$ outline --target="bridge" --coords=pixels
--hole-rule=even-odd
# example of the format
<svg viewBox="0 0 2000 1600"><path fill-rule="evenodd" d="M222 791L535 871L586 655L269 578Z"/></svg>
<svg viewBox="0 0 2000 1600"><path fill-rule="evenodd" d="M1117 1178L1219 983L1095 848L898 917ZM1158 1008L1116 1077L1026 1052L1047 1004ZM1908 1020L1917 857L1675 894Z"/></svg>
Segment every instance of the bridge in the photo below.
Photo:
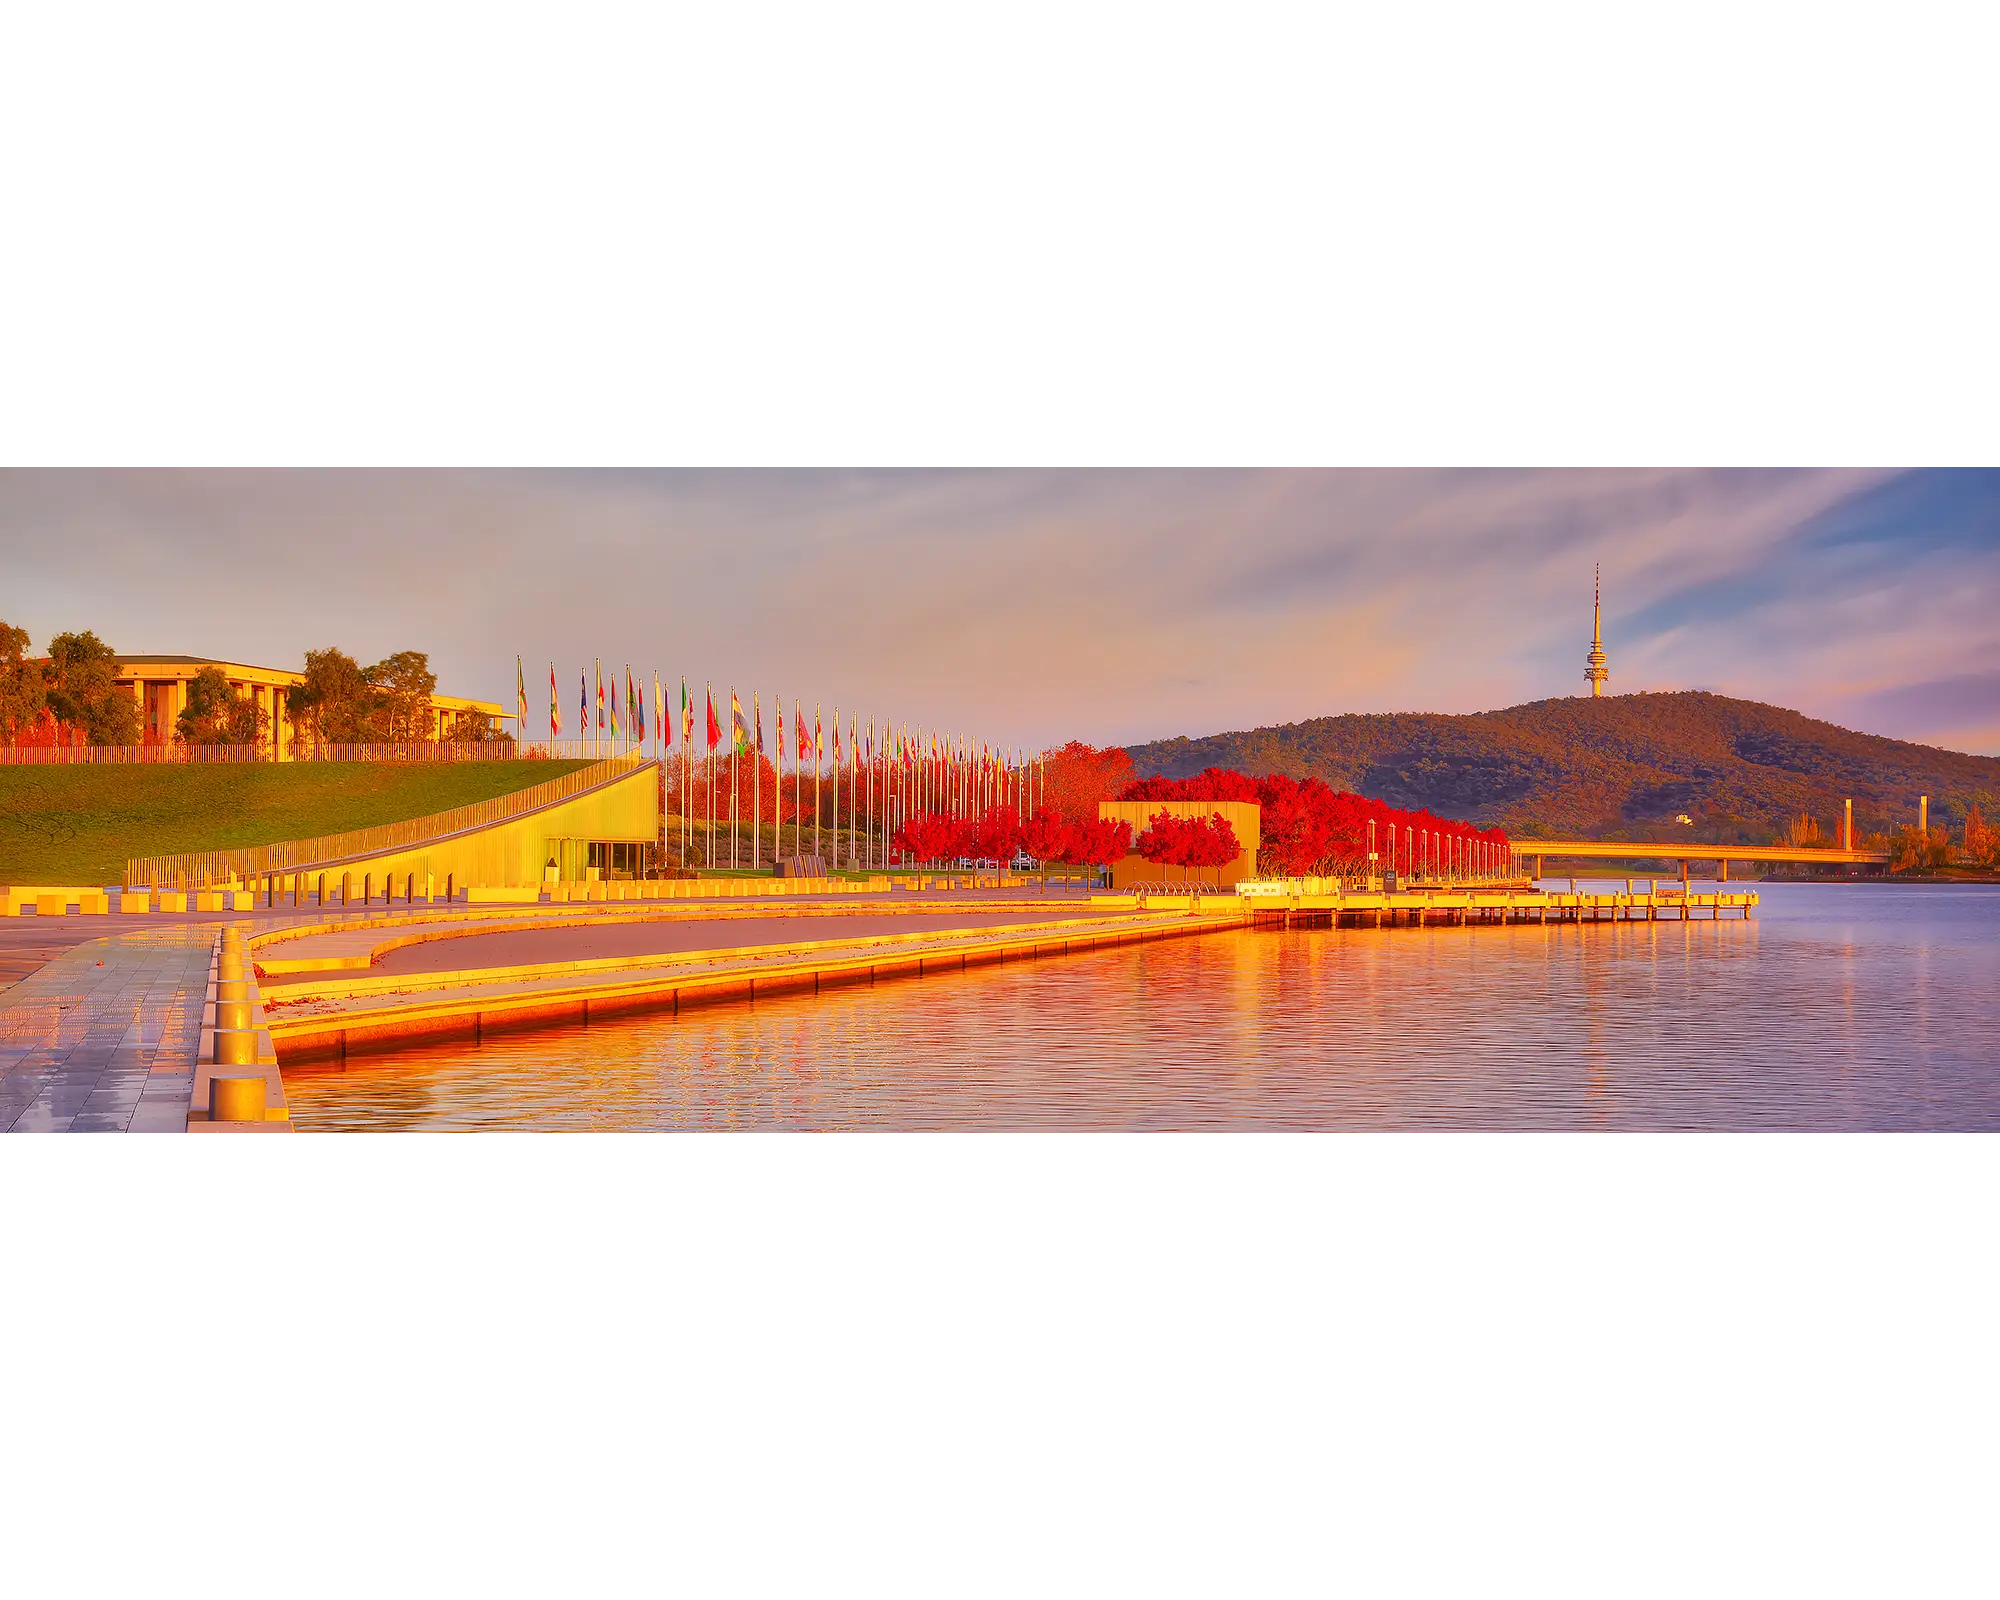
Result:
<svg viewBox="0 0 2000 1600"><path fill-rule="evenodd" d="M1536 877L1541 876L1545 857L1600 859L1617 861L1658 860L1717 863L1718 877L1726 881L1728 864L1733 861L1831 866L1888 866L1887 852L1823 847L1802 847L1783 845L1729 845L1643 841L1517 840L1511 842L1517 857L1533 861Z"/></svg>

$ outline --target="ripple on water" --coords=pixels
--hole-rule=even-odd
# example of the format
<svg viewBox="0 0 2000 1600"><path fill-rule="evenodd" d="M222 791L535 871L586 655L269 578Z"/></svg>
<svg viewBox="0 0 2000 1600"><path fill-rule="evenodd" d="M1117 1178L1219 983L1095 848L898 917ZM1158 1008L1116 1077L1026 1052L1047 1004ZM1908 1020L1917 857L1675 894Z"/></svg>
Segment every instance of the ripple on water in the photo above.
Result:
<svg viewBox="0 0 2000 1600"><path fill-rule="evenodd" d="M1870 885L1768 885L1756 920L1607 926L1273 932L1252 930L794 997L455 1041L284 1074L295 1121L302 1129L475 1128L982 1128L1991 1129L2000 1121L2000 889Z"/></svg>

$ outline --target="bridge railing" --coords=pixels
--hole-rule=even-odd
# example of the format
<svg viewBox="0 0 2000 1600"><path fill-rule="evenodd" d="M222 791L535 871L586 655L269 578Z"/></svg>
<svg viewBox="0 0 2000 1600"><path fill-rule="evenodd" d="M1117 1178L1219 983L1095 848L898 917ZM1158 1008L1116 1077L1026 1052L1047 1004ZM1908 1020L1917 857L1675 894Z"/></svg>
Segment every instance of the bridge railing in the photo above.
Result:
<svg viewBox="0 0 2000 1600"><path fill-rule="evenodd" d="M302 870L408 848L511 819L576 796L636 771L651 759L635 752L578 769L552 780L490 799L409 820L309 839L228 850L189 852L127 860L125 884L162 888L198 888L237 879Z"/></svg>

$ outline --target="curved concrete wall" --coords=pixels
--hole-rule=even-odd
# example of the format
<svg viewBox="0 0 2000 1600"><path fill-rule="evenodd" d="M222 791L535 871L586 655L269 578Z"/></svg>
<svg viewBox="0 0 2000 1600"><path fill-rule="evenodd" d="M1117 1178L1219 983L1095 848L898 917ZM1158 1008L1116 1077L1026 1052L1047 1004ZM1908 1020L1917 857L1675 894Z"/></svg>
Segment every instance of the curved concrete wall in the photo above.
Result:
<svg viewBox="0 0 2000 1600"><path fill-rule="evenodd" d="M387 875L400 882L413 873L421 887L427 875L441 886L449 875L459 887L540 884L555 839L653 843L659 838L659 763L651 761L594 790L469 833L331 867L309 869L307 877L315 882L323 870L331 886L343 874L372 874L379 885Z"/></svg>

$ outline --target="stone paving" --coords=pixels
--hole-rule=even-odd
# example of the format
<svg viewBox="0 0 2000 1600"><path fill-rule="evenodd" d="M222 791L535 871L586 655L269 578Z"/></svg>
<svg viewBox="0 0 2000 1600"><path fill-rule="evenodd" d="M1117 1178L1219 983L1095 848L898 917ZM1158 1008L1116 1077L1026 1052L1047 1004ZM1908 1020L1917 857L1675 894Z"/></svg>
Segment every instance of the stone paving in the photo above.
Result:
<svg viewBox="0 0 2000 1600"><path fill-rule="evenodd" d="M0 993L0 1129L11 1131L183 1131L192 1088L214 931L198 924L115 934L78 944Z"/></svg>

